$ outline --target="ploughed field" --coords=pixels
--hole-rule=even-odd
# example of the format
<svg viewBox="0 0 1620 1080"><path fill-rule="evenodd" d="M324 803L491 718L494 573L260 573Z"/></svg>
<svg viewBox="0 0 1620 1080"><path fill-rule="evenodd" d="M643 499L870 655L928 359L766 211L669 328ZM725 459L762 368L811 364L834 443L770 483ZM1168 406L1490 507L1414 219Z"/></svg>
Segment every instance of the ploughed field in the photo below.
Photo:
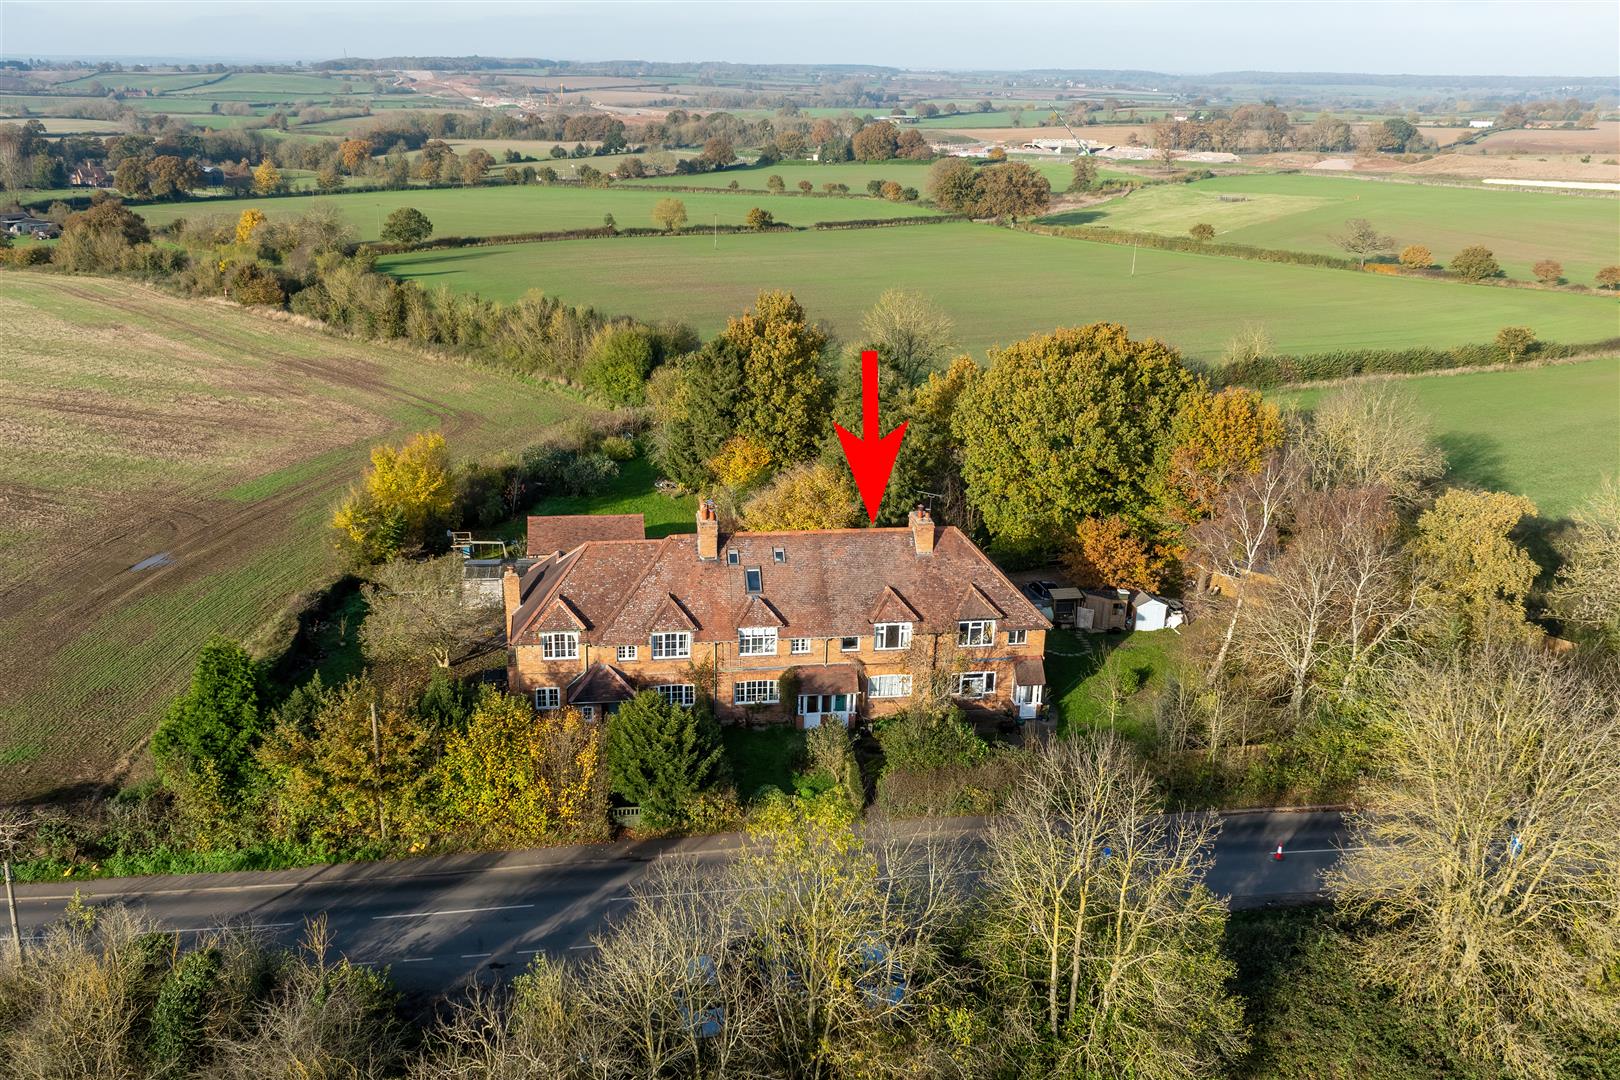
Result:
<svg viewBox="0 0 1620 1080"><path fill-rule="evenodd" d="M78 782L105 782L145 739L169 696L187 680L198 648L213 634L250 640L281 613L294 595L324 584L337 570L326 525L332 506L363 468L371 445L430 428L444 431L458 459L525 447L560 416L587 408L562 395L496 372L333 336L226 304L177 299L124 282L11 272L0 291L0 318L28 332L5 334L0 344L0 653L7 658L7 677L0 681L0 797L35 794Z"/></svg>
<svg viewBox="0 0 1620 1080"><path fill-rule="evenodd" d="M971 223L823 232L707 236L520 244L406 253L381 259L378 267L397 276L509 300L534 287L574 303L648 319L679 318L708 335L750 304L761 288L791 289L814 319L823 320L847 339L857 333L861 314L889 287L921 291L955 317L960 345L975 353L1059 326L1103 320L1123 322L1138 336L1155 336L1198 358L1213 360L1246 324L1264 325L1278 351L1292 353L1489 341L1502 325L1528 325L1544 340L1587 343L1616 336L1617 310L1613 298L1430 281L1157 250L1040 236Z"/></svg>
<svg viewBox="0 0 1620 1080"><path fill-rule="evenodd" d="M1187 236L1191 226L1205 222L1216 230L1216 241L1348 257L1332 240L1351 218L1365 218L1400 247L1415 243L1429 247L1438 262L1445 263L1463 247L1479 243L1491 249L1508 276L1531 280L1533 263L1546 257L1562 262L1566 279L1589 286L1598 268L1620 262L1620 198L1340 178L1301 174L1255 174L1217 177L1192 184L1153 186L1101 204L1049 214L1043 222Z"/></svg>

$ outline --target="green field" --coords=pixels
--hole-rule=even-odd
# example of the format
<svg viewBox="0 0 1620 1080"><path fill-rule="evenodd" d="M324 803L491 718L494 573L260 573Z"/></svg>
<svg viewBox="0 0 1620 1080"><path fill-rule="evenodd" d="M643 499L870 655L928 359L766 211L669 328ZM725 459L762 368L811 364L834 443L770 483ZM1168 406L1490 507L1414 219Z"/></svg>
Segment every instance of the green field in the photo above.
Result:
<svg viewBox="0 0 1620 1080"><path fill-rule="evenodd" d="M440 428L458 460L514 452L537 441L562 418L590 415L590 407L557 392L482 368L320 333L224 304L175 298L122 281L14 272L4 276L0 316L32 331L0 340L1 459L6 462L0 487L0 643L11 669L0 687L0 796L38 794L69 783L109 781L149 733L156 714L188 676L199 646L214 634L252 641L295 596L325 584L338 572L326 529L331 507L360 473L372 444Z"/></svg>
<svg viewBox="0 0 1620 1080"><path fill-rule="evenodd" d="M411 190L382 190L322 197L359 230L362 239L378 239L382 222L391 211L406 206L418 208L433 222L436 236L477 236L600 227L605 214L611 213L620 227L655 228L651 211L659 200L673 196L686 204L691 229L707 224L741 225L752 207L768 209L778 221L803 226L816 222L934 215L934 209L914 203L895 203L867 198L808 198L796 196L672 193L626 189L591 189L568 186L529 186L488 185L472 189L446 188ZM138 212L155 226L175 219L215 213L235 215L252 206L270 217L293 216L307 211L313 203L300 199L260 200L250 199L210 199L142 206Z"/></svg>
<svg viewBox="0 0 1620 1080"><path fill-rule="evenodd" d="M893 180L905 186L914 187L926 198L927 175L932 162L897 159L883 162L822 164L813 162L782 162L767 166L734 166L715 172L685 176L662 177L626 182L627 187L645 184L674 184L697 187L727 187L734 179L742 189L765 191L770 175L780 175L789 189L796 189L800 180L809 180L818 192L829 182L847 184L852 192L863 192L870 180ZM1072 181L1072 165L1065 160L1019 158L1049 180L1054 192L1063 192ZM1098 174L1105 179L1124 178L1135 174L1104 168Z"/></svg>
<svg viewBox="0 0 1620 1080"><path fill-rule="evenodd" d="M705 237L509 245L387 256L380 267L400 276L511 300L533 287L574 302L648 318L682 318L707 335L723 327L726 317L747 307L761 288L790 288L812 315L846 336L855 333L862 313L889 287L922 291L955 317L961 345L975 352L1057 326L1105 320L1122 322L1139 336L1158 336L1198 358L1214 358L1244 324L1263 323L1279 350L1288 352L1487 341L1501 325L1527 324L1548 341L1598 341L1616 334L1616 305L1610 298L1398 278L1155 250L1133 253L1131 248L1035 235L968 222L928 226L829 232Z"/></svg>
<svg viewBox="0 0 1620 1080"><path fill-rule="evenodd" d="M1051 215L1045 221L1182 235L1193 225L1205 221L1215 227L1218 240L1261 247L1344 255L1331 239L1349 218L1364 217L1399 244L1422 243L1443 263L1464 246L1481 242L1493 250L1509 276L1529 279L1533 262L1549 256L1563 263L1568 279L1589 285L1597 269L1620 261L1620 199L1531 192L1359 180L1301 174L1222 176L1189 185L1166 185L1143 189L1105 204ZM1222 197L1244 197L1247 201L1222 201Z"/></svg>
<svg viewBox="0 0 1620 1080"><path fill-rule="evenodd" d="M1596 488L1602 476L1620 474L1620 357L1597 360L1511 370L1423 376L1393 383L1430 417L1438 443L1446 451L1452 482L1527 495L1536 503L1543 519L1563 518ZM1314 389L1273 395L1279 402L1309 409L1327 391Z"/></svg>

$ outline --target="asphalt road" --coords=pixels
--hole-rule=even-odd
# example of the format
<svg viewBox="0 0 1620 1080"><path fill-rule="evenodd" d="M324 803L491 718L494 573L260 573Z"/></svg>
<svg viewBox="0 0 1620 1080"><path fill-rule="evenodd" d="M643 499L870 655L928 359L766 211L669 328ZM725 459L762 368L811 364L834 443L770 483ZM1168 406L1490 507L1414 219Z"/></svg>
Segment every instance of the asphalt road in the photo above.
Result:
<svg viewBox="0 0 1620 1080"><path fill-rule="evenodd" d="M281 941L296 942L309 919L325 915L334 947L356 962L388 966L400 987L417 992L448 991L469 980L485 981L521 970L537 952L557 956L591 948L589 938L629 897L631 888L657 859L725 860L737 849L736 835L320 866L300 870L94 880L17 886L22 933L36 934L59 915L76 892L91 903L124 902L144 907L162 928L192 935L228 925L252 925ZM1338 811L1237 813L1225 816L1207 883L1239 908L1308 900L1319 892L1319 874L1337 860L1346 833ZM980 824L974 818L908 825L971 841ZM1271 858L1278 843L1285 847L1282 862Z"/></svg>

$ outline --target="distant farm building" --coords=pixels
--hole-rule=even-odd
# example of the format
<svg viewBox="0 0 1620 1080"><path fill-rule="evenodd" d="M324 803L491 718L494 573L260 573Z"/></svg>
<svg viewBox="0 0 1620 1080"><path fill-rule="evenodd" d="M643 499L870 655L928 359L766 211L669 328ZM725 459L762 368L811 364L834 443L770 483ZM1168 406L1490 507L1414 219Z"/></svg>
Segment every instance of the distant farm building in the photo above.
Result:
<svg viewBox="0 0 1620 1080"><path fill-rule="evenodd" d="M1469 127L1475 129L1488 129L1494 127L1494 120L1476 120L1469 120Z"/></svg>

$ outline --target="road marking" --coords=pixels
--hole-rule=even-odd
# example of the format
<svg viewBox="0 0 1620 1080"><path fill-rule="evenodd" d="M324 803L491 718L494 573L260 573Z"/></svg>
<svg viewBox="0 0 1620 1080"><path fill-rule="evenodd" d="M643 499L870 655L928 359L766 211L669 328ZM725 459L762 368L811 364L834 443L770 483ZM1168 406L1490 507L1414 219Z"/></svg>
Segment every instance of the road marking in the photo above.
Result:
<svg viewBox="0 0 1620 1080"><path fill-rule="evenodd" d="M491 956L494 954L486 951L481 953L461 954L461 958L482 958Z"/></svg>
<svg viewBox="0 0 1620 1080"><path fill-rule="evenodd" d="M527 904L509 905L455 909L448 909L411 913L394 914L372 917L373 921L426 917L507 910L532 909L537 905Z"/></svg>
<svg viewBox="0 0 1620 1080"><path fill-rule="evenodd" d="M410 957L406 958L401 958L394 962L403 964L408 963L428 962L434 959L433 957Z"/></svg>
<svg viewBox="0 0 1620 1080"><path fill-rule="evenodd" d="M279 923L243 923L232 925L209 926L203 927L166 929L161 932L176 933L200 933L238 929L260 929L283 928L301 925L294 922L283 922Z"/></svg>
<svg viewBox="0 0 1620 1080"><path fill-rule="evenodd" d="M599 946L593 944L588 944L582 945L568 947L568 951L581 951L595 949ZM537 952L540 950L532 950Z"/></svg>

